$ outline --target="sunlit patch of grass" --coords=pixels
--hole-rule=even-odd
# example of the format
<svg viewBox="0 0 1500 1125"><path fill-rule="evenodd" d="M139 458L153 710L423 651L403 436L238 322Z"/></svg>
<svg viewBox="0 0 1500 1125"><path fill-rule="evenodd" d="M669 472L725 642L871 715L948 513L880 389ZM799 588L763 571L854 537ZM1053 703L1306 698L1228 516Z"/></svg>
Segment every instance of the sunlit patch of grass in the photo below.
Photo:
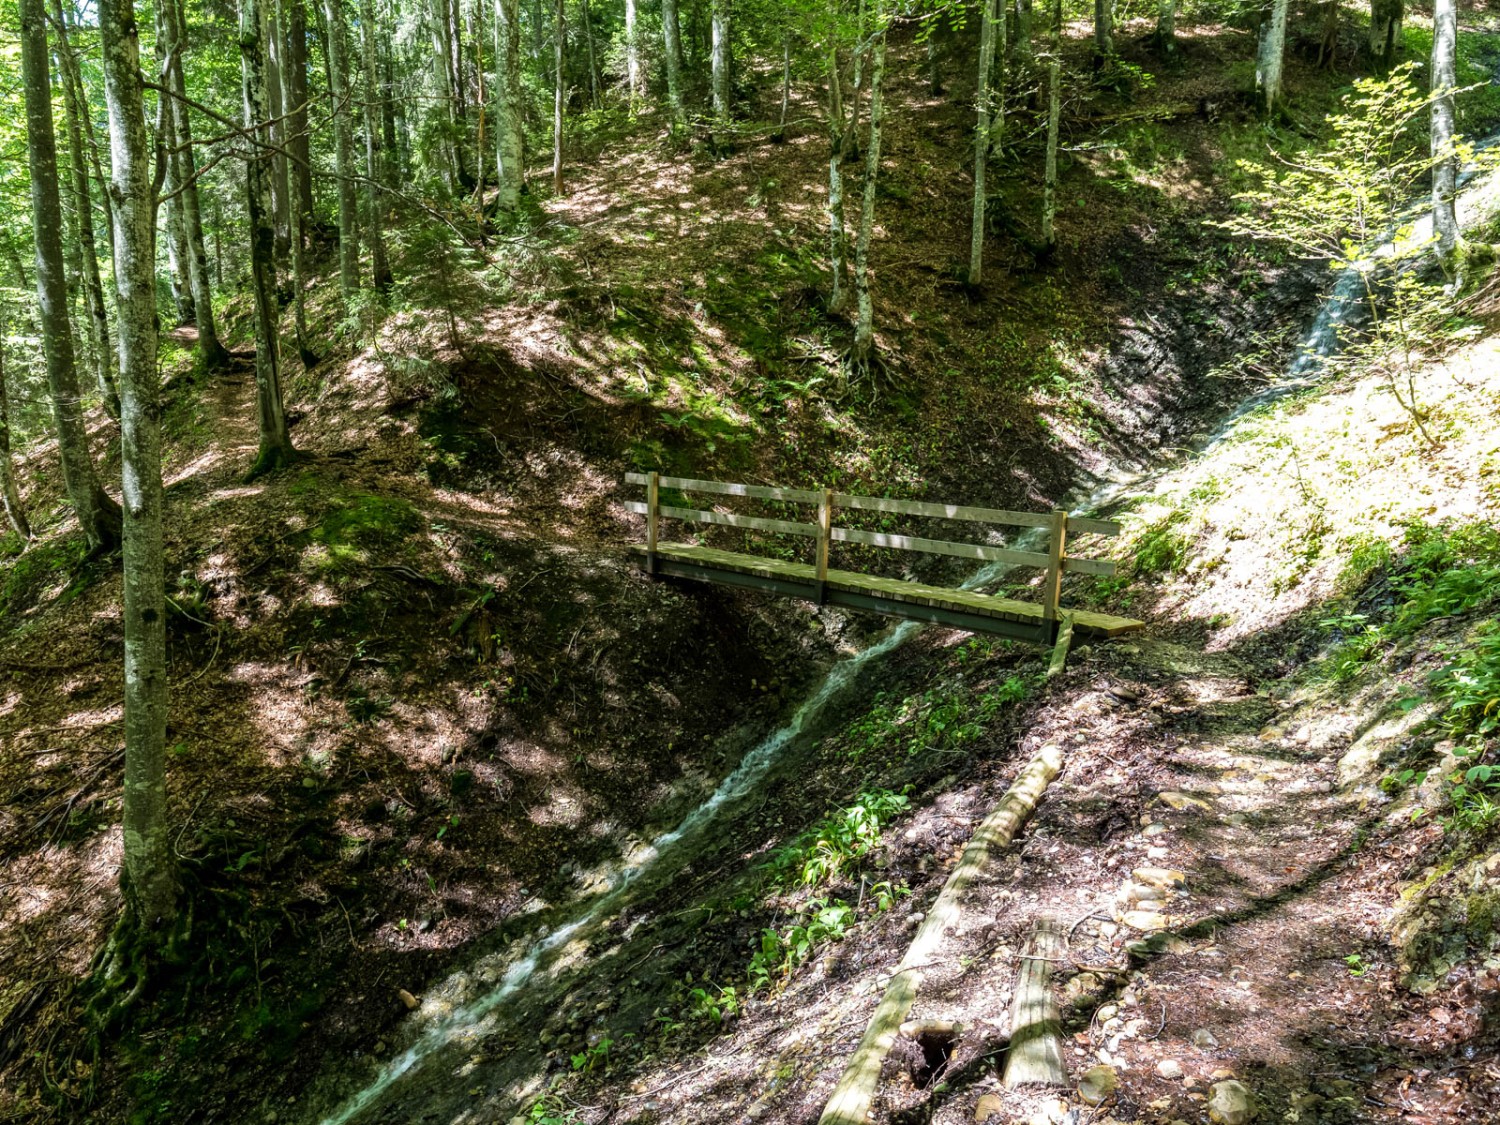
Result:
<svg viewBox="0 0 1500 1125"><path fill-rule="evenodd" d="M409 502L400 498L379 496L367 493L352 493L336 496L326 514L307 533L310 543L303 557L304 565L313 570L342 570L368 564L375 550L393 546L413 536L421 526L421 517ZM305 493L316 487L316 476L307 474L292 487L295 495L299 490Z"/></svg>

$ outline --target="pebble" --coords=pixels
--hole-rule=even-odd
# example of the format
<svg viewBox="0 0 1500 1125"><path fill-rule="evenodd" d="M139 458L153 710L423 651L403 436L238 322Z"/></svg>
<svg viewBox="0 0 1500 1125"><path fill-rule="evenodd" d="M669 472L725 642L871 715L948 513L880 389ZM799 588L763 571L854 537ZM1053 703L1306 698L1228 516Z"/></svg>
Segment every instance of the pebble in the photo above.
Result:
<svg viewBox="0 0 1500 1125"><path fill-rule="evenodd" d="M1166 833L1168 830L1167 826L1159 822L1146 825L1142 830L1141 835L1146 838L1151 838Z"/></svg>
<svg viewBox="0 0 1500 1125"><path fill-rule="evenodd" d="M1141 883L1166 889L1185 883L1185 876L1183 872L1177 870L1153 867L1141 867L1133 870L1132 874L1134 879Z"/></svg>
<svg viewBox="0 0 1500 1125"><path fill-rule="evenodd" d="M1210 1030L1200 1028L1193 1032L1191 1038L1193 1045L1201 1049L1211 1049L1218 1046L1218 1042Z"/></svg>
<svg viewBox="0 0 1500 1125"><path fill-rule="evenodd" d="M406 989L402 988L397 990L398 997L407 1010L414 1010L419 1006L419 1002L413 994Z"/></svg>
<svg viewBox="0 0 1500 1125"><path fill-rule="evenodd" d="M1153 860L1162 860L1168 858L1168 848L1160 846L1154 846L1147 849L1147 858Z"/></svg>
<svg viewBox="0 0 1500 1125"><path fill-rule="evenodd" d="M1174 1059L1164 1059L1157 1063L1155 1070L1159 1077L1170 1080L1181 1079L1184 1074L1183 1067Z"/></svg>
<svg viewBox="0 0 1500 1125"><path fill-rule="evenodd" d="M1213 1084L1208 1104L1210 1120L1217 1125L1246 1125L1256 1116L1256 1108L1247 1087L1235 1080L1227 1080Z"/></svg>
<svg viewBox="0 0 1500 1125"><path fill-rule="evenodd" d="M1107 1022L1119 1014L1119 1007L1115 1004L1106 1004L1098 1009L1097 1018L1102 1022Z"/></svg>
<svg viewBox="0 0 1500 1125"><path fill-rule="evenodd" d="M979 1099L974 1112L974 1122L987 1122L991 1117L1004 1113L1004 1103L1001 1097L992 1093L984 1095Z"/></svg>
<svg viewBox="0 0 1500 1125"><path fill-rule="evenodd" d="M1169 924L1166 916L1157 912L1135 911L1124 913L1120 920L1124 924L1135 929L1145 931L1151 931L1163 929Z"/></svg>
<svg viewBox="0 0 1500 1125"><path fill-rule="evenodd" d="M1078 1096L1087 1104L1093 1106L1100 1105L1110 1097L1118 1086L1118 1078L1114 1069L1106 1065L1097 1065L1084 1072L1080 1079L1078 1087Z"/></svg>

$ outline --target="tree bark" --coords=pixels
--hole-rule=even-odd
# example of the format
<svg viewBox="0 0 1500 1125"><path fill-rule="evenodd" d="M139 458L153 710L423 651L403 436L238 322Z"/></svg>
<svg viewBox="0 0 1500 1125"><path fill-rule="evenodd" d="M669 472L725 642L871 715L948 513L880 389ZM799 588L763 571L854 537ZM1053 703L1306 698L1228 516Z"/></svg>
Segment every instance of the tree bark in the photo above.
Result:
<svg viewBox="0 0 1500 1125"><path fill-rule="evenodd" d="M4 308L0 306L0 501L10 526L25 543L33 537L16 482L11 453L7 388L5 382L5 345L8 326Z"/></svg>
<svg viewBox="0 0 1500 1125"><path fill-rule="evenodd" d="M1060 126L1060 63L1055 52L1048 58L1048 121L1046 139L1042 223L1042 242L1044 251L1049 254L1056 246L1055 223L1058 174L1057 161Z"/></svg>
<svg viewBox="0 0 1500 1125"><path fill-rule="evenodd" d="M433 44L433 63L431 72L438 94L441 131L436 155L440 174L450 194L457 196L461 181L461 164L457 145L458 127L455 109L457 96L451 71L450 29L447 0L433 0L429 14ZM324 0L326 6L335 0Z"/></svg>
<svg viewBox="0 0 1500 1125"><path fill-rule="evenodd" d="M1176 52L1175 23L1178 0L1159 0L1156 33L1157 43L1165 54L1171 55Z"/></svg>
<svg viewBox="0 0 1500 1125"><path fill-rule="evenodd" d="M269 138L279 151L271 156L271 195L275 234L275 249L279 261L286 261L292 234L289 169L285 153L286 131L283 71L286 65L286 50L281 13L281 0L272 0L265 12L266 78L268 115L271 121Z"/></svg>
<svg viewBox="0 0 1500 1125"><path fill-rule="evenodd" d="M1379 67L1383 70L1390 68L1394 63L1401 47L1404 10L1404 0L1371 0L1371 16L1369 32L1369 43L1372 56Z"/></svg>
<svg viewBox="0 0 1500 1125"><path fill-rule="evenodd" d="M847 290L844 284L847 254L847 237L844 214L845 209L842 170L849 128L844 119L840 88L839 61L836 41L829 53L829 96L828 119L830 148L829 153L829 196L828 203L831 283L828 311L835 315L843 313L847 305ZM836 0L833 7L836 15L838 5Z"/></svg>
<svg viewBox="0 0 1500 1125"><path fill-rule="evenodd" d="M220 370L229 363L229 354L218 337L203 229L200 197L188 105L182 54L187 45L184 0L157 0L167 12L173 52L167 82L176 95L170 118L178 180L183 185L180 196L188 261L189 280L193 296L200 359L206 371Z"/></svg>
<svg viewBox="0 0 1500 1125"><path fill-rule="evenodd" d="M278 321L274 252L275 236L270 196L271 160L263 151L257 151L245 162L255 322L257 409L260 447L249 473L252 477L290 464L295 455L286 423L281 390ZM244 124L265 140L265 77L261 34L264 24L258 0L240 0L239 24ZM339 0L328 0L331 40ZM340 191L352 193L351 181L341 178ZM359 282L355 260L355 286Z"/></svg>
<svg viewBox="0 0 1500 1125"><path fill-rule="evenodd" d="M884 12L877 6L876 17L879 27L873 50L870 81L869 129L860 223L855 256L855 282L857 301L857 316L853 355L857 362L867 362L874 355L873 324L873 309L869 272L869 253L872 236L879 166L883 109L883 81L886 53L886 20Z"/></svg>
<svg viewBox="0 0 1500 1125"><path fill-rule="evenodd" d="M307 34L305 0L281 0L287 23L286 32L287 52L282 70L283 100L286 111L287 149L291 158L288 162L293 210L299 213L302 222L298 227L305 238L305 226L314 213L307 108L308 96L306 44Z"/></svg>
<svg viewBox="0 0 1500 1125"><path fill-rule="evenodd" d="M349 80L347 38L342 0L324 0L328 45L328 61L335 141L335 170L338 182L338 200L339 252L341 291L346 302L356 294L360 285L359 244L357 201L350 121L353 110ZM248 99L252 79L247 72L245 79ZM246 68L252 65L250 56L241 52ZM258 49L254 61L259 64ZM252 7L257 0L247 0Z"/></svg>
<svg viewBox="0 0 1500 1125"><path fill-rule="evenodd" d="M81 84L76 57L68 38L69 24L65 21L60 0L54 0L53 17L58 39L57 50L63 77L64 106L77 218L77 232L82 268L82 279L96 380L107 412L118 422L120 409L116 375L117 357L112 349L107 309L99 267L88 162L81 125L84 112L80 96Z"/></svg>
<svg viewBox="0 0 1500 1125"><path fill-rule="evenodd" d="M728 121L730 114L730 61L731 53L729 0L711 0L711 33L712 37L711 60L712 107L716 121L721 124Z"/></svg>
<svg viewBox="0 0 1500 1125"><path fill-rule="evenodd" d="M677 0L661 0L665 66L673 125L675 129L685 129L688 124L682 85L682 55L678 4Z"/></svg>
<svg viewBox="0 0 1500 1125"><path fill-rule="evenodd" d="M560 196L564 193L563 170L563 131L565 88L565 69L566 23L564 0L556 0L554 11L554 94L553 121L553 156L552 181L554 194Z"/></svg>
<svg viewBox="0 0 1500 1125"><path fill-rule="evenodd" d="M976 125L974 139L974 189L971 222L971 240L968 278L970 286L982 284L984 239L987 201L986 178L990 140L990 77L994 47L995 7L997 0L981 0L979 53L976 86Z"/></svg>
<svg viewBox="0 0 1500 1125"><path fill-rule="evenodd" d="M523 118L524 105L522 88L521 35L519 0L495 0L495 14L498 43L497 54L497 79L494 105L497 152L497 207L507 213L513 213L519 206L524 183Z"/></svg>
<svg viewBox="0 0 1500 1125"><path fill-rule="evenodd" d="M637 0L625 0L625 40L628 101L631 114L636 111L637 100L641 92L641 72L638 27Z"/></svg>
<svg viewBox="0 0 1500 1125"><path fill-rule="evenodd" d="M1113 41L1113 0L1095 0L1094 5L1095 13L1094 28L1095 56L1099 59L1107 58L1114 54Z"/></svg>
<svg viewBox="0 0 1500 1125"><path fill-rule="evenodd" d="M1432 92L1430 132L1433 159L1432 186L1433 219L1441 256L1451 266L1458 244L1459 232L1455 202L1458 162L1454 147L1455 122L1454 93L1456 85L1456 0L1434 0L1433 15L1434 31L1431 64L1431 88Z"/></svg>
<svg viewBox="0 0 1500 1125"><path fill-rule="evenodd" d="M1265 116L1273 115L1279 106L1282 95L1282 79L1285 50L1286 27L1288 15L1288 0L1273 0L1270 16L1261 26L1256 71L1256 100Z"/></svg>
<svg viewBox="0 0 1500 1125"><path fill-rule="evenodd" d="M597 63L591 13L588 0L581 0L581 21L585 42L590 84L590 106L597 110L602 104L599 70Z"/></svg>
<svg viewBox="0 0 1500 1125"><path fill-rule="evenodd" d="M892 977L860 1043L819 1118L819 1125L866 1125L882 1067L903 1021L914 1003L927 966L935 960L947 931L958 923L964 893L987 863L991 852L1009 845L1036 807L1049 784L1062 768L1062 750L1050 742L1039 751L976 831L919 928L898 969Z"/></svg>
<svg viewBox="0 0 1500 1125"><path fill-rule="evenodd" d="M384 293L390 289L393 279L387 258L383 232L385 201L382 185L386 183L376 84L376 64L375 21L373 0L361 0L361 39L363 47L363 80L367 175L367 199L369 212L368 233L372 263L372 284L377 291Z"/></svg>
<svg viewBox="0 0 1500 1125"><path fill-rule="evenodd" d="M68 306L61 239L62 223L54 131L46 24L42 0L20 0L21 68L27 127L27 147L31 182L32 222L36 255L38 304L50 394L65 489L92 551L110 549L120 541L121 517L118 505L101 488L91 456L78 385Z"/></svg>
<svg viewBox="0 0 1500 1125"><path fill-rule="evenodd" d="M168 699L165 623L163 521L154 257L154 187L149 169L137 27L130 0L98 0L111 140L116 257L114 270L120 335L121 447L124 487L124 713L125 755L122 888L127 908L141 927L163 934L175 917L179 887L168 830L165 767L165 735Z"/></svg>

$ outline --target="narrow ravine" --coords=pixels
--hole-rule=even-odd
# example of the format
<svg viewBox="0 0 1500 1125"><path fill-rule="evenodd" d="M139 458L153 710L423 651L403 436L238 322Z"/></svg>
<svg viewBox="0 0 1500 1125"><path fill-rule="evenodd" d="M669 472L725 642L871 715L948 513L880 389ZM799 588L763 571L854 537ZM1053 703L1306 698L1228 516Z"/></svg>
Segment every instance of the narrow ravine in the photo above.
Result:
<svg viewBox="0 0 1500 1125"><path fill-rule="evenodd" d="M460 1107L482 1092L491 1096L476 1046L506 1028L513 1011L540 1004L565 984L572 970L585 967L593 975L611 970L591 947L625 908L647 901L698 855L710 831L749 798L773 769L787 767L789 758L815 741L823 721L860 686L863 673L917 634L924 626L910 621L890 628L871 644L832 666L788 720L753 747L714 792L674 827L628 856L620 867L598 879L589 896L554 911L555 920L508 950L497 952L432 988L407 1028L405 1046L357 1086L347 1077L333 1082L310 1101L323 1104L314 1120L330 1125L359 1121L477 1120ZM1360 278L1351 273L1343 275L1321 304L1282 377L1234 405L1200 448L1211 448L1231 432L1236 421L1287 394L1314 386L1336 367L1326 362L1339 351L1339 330L1358 319L1362 302ZM1076 513L1094 513L1141 492L1161 469L1153 467L1124 479L1114 480L1070 498L1068 505ZM1492 212L1500 195L1500 185L1493 176L1461 197L1460 219L1467 227ZM998 581L1010 568L996 563L975 573L963 585L974 589Z"/></svg>

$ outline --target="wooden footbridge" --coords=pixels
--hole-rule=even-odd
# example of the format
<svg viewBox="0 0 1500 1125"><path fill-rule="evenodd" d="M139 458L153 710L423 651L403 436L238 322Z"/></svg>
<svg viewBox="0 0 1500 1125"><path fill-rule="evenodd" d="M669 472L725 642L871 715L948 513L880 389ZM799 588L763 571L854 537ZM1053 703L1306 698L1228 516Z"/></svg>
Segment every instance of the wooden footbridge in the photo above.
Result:
<svg viewBox="0 0 1500 1125"><path fill-rule="evenodd" d="M628 510L646 517L646 543L632 546L648 573L768 590L788 596L1056 646L1060 662L1072 636L1111 637L1143 626L1138 620L1060 606L1063 574L1113 575L1115 563L1068 553L1078 536L1117 536L1121 526L1110 521L1070 516L1064 511L1033 513L880 498L819 490L796 489L661 476L654 473L626 473L626 484L646 486L646 502L627 502ZM1030 602L831 568L829 559L835 542L937 554L1041 569L1040 601ZM834 525L834 514L845 510L932 518L1035 529L1036 550L915 537ZM660 525L668 519L815 539L814 562L800 563L663 540ZM800 522L661 503L662 490L812 506L814 522Z"/></svg>

